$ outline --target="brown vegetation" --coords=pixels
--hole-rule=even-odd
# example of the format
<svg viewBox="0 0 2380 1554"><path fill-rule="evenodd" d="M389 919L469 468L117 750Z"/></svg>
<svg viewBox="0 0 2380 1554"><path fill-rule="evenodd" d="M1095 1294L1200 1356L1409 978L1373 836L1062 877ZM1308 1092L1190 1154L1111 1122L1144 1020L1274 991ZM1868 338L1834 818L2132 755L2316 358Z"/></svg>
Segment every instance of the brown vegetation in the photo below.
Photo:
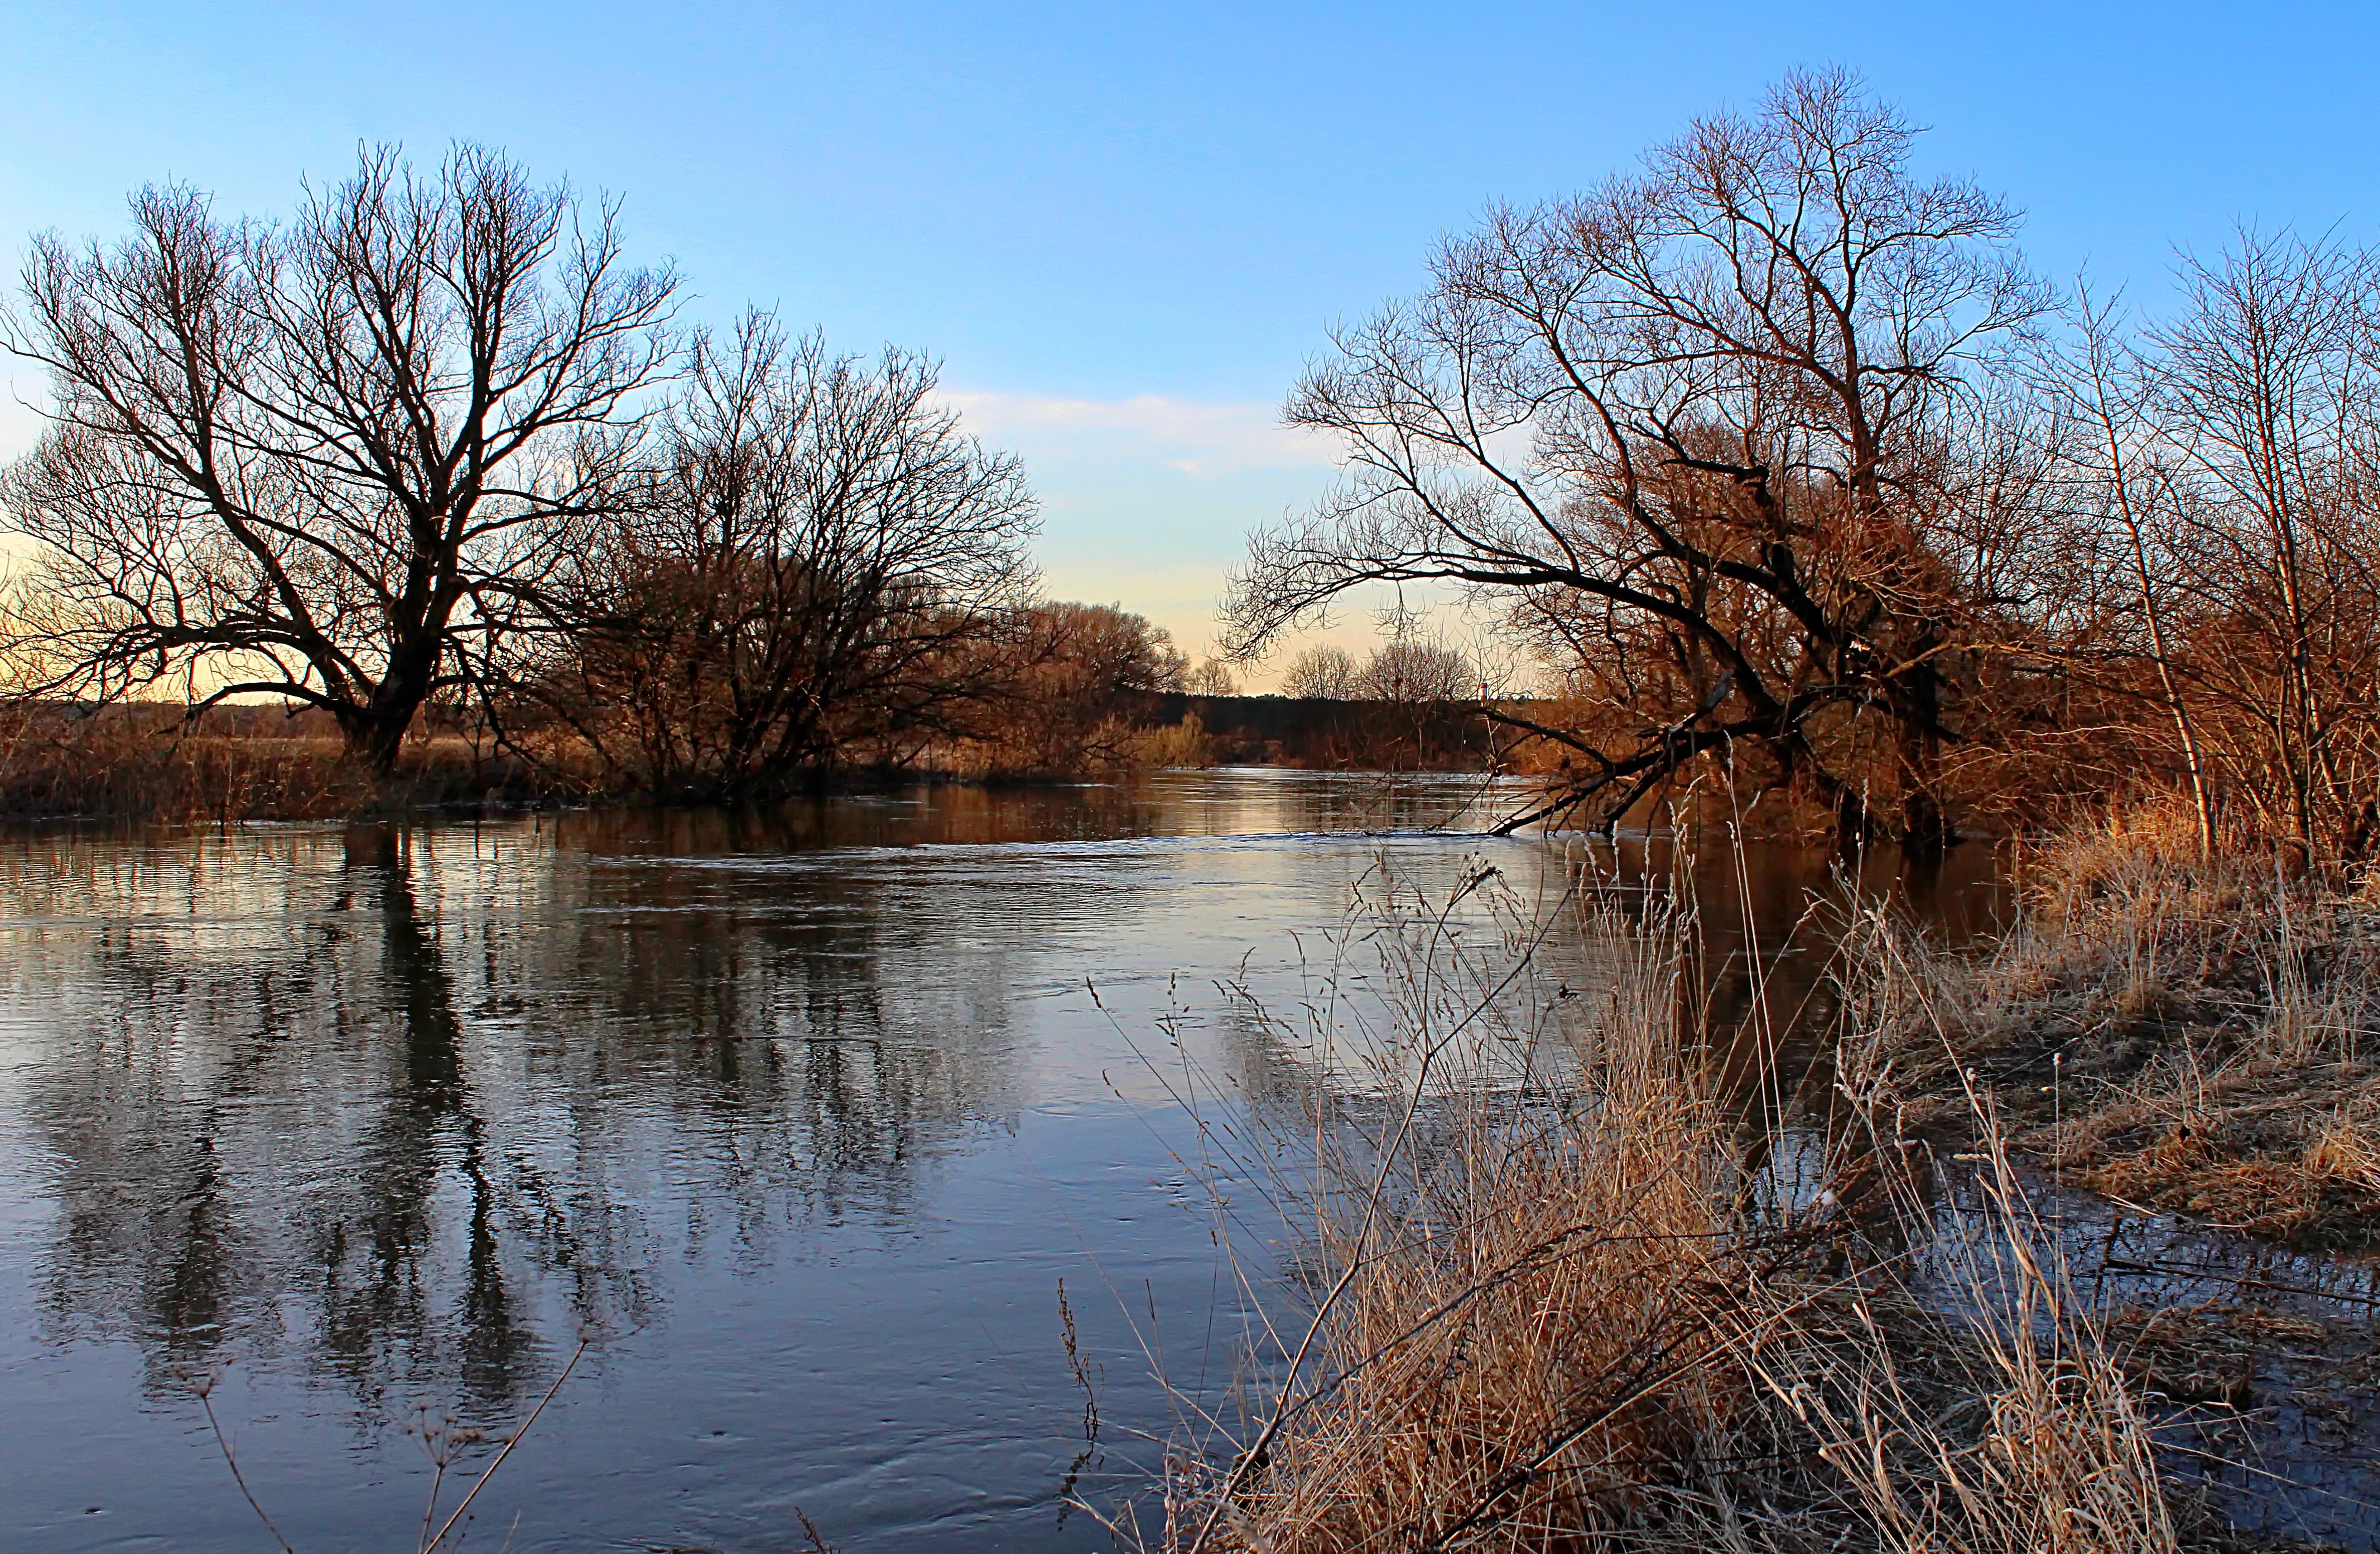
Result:
<svg viewBox="0 0 2380 1554"><path fill-rule="evenodd" d="M1832 1187L1811 1200L1779 1200L1698 1065L1686 919L1591 914L1585 941L1610 989L1586 1001L1526 991L1534 941L1514 941L1519 962L1456 951L1446 904L1362 935L1393 945L1381 970L1398 1017L1368 1067L1378 1088L1369 1103L1314 1118L1318 1181L1308 1195L1310 1315L1270 1329L1281 1354L1233 1451L1221 1461L1188 1441L1171 1475L1160 1527L1133 1531L1152 1548L1317 1554L1359 1549L2091 1550L2172 1550L2197 1524L2163 1482L2142 1402L2058 1275L2003 1156L1984 1172L1985 1232L1964 1271L1976 1296L1967 1316L1949 1317L1906 1284L1900 1259L1851 1232ZM1529 1064L1557 1064L1561 1102L1532 1103L1511 1085Z"/></svg>
<svg viewBox="0 0 2380 1554"><path fill-rule="evenodd" d="M1037 508L1014 457L985 453L931 397L938 380L929 362L896 350L872 365L830 356L817 337L789 342L771 318L747 317L730 346L695 338L682 391L658 425L659 454L632 505L599 528L552 589L551 619L510 639L506 681L490 702L500 718L558 718L610 773L613 788L678 799L736 800L772 796L845 767L910 765L926 747L978 735L993 702L1015 699L1034 660L1086 651L1049 612L1032 613L1035 577L1025 549Z"/></svg>
<svg viewBox="0 0 2380 1554"><path fill-rule="evenodd" d="M455 732L417 736L401 747L388 774L376 775L356 762L339 729L320 712L291 716L282 709L221 705L190 718L181 707L139 704L106 707L21 703L0 707L0 817L93 819L176 823L336 819L390 807L536 802L571 795L545 772Z"/></svg>
<svg viewBox="0 0 2380 1554"><path fill-rule="evenodd" d="M2380 270L2368 254L2250 232L2220 258L2186 263L2171 316L2135 327L2085 290L2065 299L2024 267L2010 207L1963 181L1918 179L1910 125L1842 72L1790 76L1755 115L1708 117L1587 194L1491 216L1436 255L1432 289L1346 333L1290 399L1289 419L1341 439L1347 483L1316 511L1257 536L1230 599L1233 648L1251 654L1369 585L1451 585L1532 644L1573 706L1566 716L1498 713L1572 762L1545 810L1607 825L1711 760L1729 763L1740 793L1777 792L1844 832L1937 843L1965 827L2038 822L2045 807L2179 788L2192 795L2204 843L2228 814L2316 855L2362 856L2380 834L2380 397L2373 394Z"/></svg>
<svg viewBox="0 0 2380 1554"><path fill-rule="evenodd" d="M1001 777L1070 776L1129 770L1147 764L1207 765L1205 747L1194 731L1182 728L1183 713L1164 720L1149 717L1149 698L1183 691L1188 664L1164 630L1117 606L1047 602L1028 609L991 650L998 688L980 720L934 758L945 771ZM1175 759L1162 759L1148 742L1171 728Z"/></svg>
<svg viewBox="0 0 2380 1554"><path fill-rule="evenodd" d="M1992 1092L2019 1147L2067 1181L2135 1204L2191 1214L2225 1228L2317 1245L2369 1247L2380 1232L2380 915L2367 891L2295 873L2290 851L2222 833L2212 855L2201 851L2195 814L2186 806L2126 813L2024 855L2020 920L1982 953L1953 953L1925 942L1879 915L1864 918L1848 947L1852 1042L1844 1054L1846 1087L1904 1135L1963 1114L1969 1085Z"/></svg>
<svg viewBox="0 0 2380 1554"><path fill-rule="evenodd" d="M324 819L418 807L638 802L656 795L643 771L595 747L566 720L540 721L533 707L508 721L502 739L479 717L441 714L401 746L391 772L376 775L356 763L334 725L318 712L235 702L196 711L168 703L86 704L22 701L0 706L0 817L203 821ZM1526 773L1537 752L1498 737L1475 703L1420 704L1300 701L1276 697L1206 697L1149 686L1166 684L1163 634L1138 617L1104 606L1038 605L1003 635L1031 650L1005 663L955 735L915 739L894 752L851 751L835 770L800 771L803 785L913 780L989 782L1120 778L1158 769L1250 765L1326 770ZM696 789L660 790L683 800Z"/></svg>

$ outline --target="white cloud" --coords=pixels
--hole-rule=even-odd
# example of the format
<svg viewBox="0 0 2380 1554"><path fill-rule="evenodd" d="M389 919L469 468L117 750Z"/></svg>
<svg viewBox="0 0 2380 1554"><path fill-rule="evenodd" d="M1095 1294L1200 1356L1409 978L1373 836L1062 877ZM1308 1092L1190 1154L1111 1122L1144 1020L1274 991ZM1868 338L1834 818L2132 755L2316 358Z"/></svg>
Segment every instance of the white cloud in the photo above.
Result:
<svg viewBox="0 0 2380 1554"><path fill-rule="evenodd" d="M1333 460L1330 439L1281 425L1275 407L1255 403L1200 403L1149 393L1120 400L1094 400L950 388L941 397L962 414L969 430L993 443L1015 446L1030 459L1038 455L1086 455L1146 466L1154 465L1196 478L1264 468L1327 467Z"/></svg>

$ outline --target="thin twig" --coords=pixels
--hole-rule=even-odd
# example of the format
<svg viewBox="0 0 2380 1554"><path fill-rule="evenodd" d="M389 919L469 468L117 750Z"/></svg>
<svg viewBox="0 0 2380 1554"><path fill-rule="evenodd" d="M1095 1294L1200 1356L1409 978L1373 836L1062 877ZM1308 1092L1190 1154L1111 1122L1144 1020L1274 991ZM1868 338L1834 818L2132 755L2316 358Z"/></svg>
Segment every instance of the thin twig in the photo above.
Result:
<svg viewBox="0 0 2380 1554"><path fill-rule="evenodd" d="M455 1511L423 1549L423 1554L434 1554L486 1484L528 1431L568 1378L578 1360L591 1342L591 1336L582 1335L568 1360L547 1390L519 1427L513 1432Z"/></svg>
<svg viewBox="0 0 2380 1554"><path fill-rule="evenodd" d="M294 1549L265 1512L247 1484L212 1405L211 1397L212 1385L211 1381L196 1390L219 1448L239 1490L285 1554L295 1554Z"/></svg>

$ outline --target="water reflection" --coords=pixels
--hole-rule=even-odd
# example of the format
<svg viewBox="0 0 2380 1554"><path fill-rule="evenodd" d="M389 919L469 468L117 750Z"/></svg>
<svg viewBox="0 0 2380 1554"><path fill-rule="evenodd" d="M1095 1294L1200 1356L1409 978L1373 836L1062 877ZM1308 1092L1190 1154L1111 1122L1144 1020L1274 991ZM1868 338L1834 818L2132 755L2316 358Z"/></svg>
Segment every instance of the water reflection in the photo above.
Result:
<svg viewBox="0 0 2380 1554"><path fill-rule="evenodd" d="M535 1379L540 1310L617 1327L651 1317L662 1222L682 1253L722 1241L759 1258L779 1226L808 1219L899 1220L938 1151L1014 1117L1016 960L1045 946L1000 930L1023 912L1056 927L1102 921L1169 879L1150 859L1093 857L1028 866L1018 846L1227 832L1246 826L1248 794L1209 787L1187 794L1121 789L965 791L743 813L614 814L443 830L275 831L115 840L61 833L11 839L0 880L12 949L0 988L38 1045L21 1100L62 1213L41 1278L52 1335L139 1337L157 1388L183 1385L231 1350L305 1354L366 1398L441 1374L493 1405ZM1442 823L1463 795L1340 783L1264 792L1267 830ZM958 844L927 866L870 851Z"/></svg>
<svg viewBox="0 0 2380 1554"><path fill-rule="evenodd" d="M6 909L33 942L10 963L6 996L21 1009L47 1003L23 1102L61 1217L40 1276L50 1335L137 1339L154 1390L176 1391L235 1354L297 1354L374 1407L395 1388L447 1391L492 1414L538 1381L553 1341L577 1323L632 1329L659 1309L656 1265L722 1243L748 1263L765 1258L779 1230L809 1219L900 1220L937 1150L1013 1114L1012 960L998 941L951 955L953 912L912 914L884 876L827 868L719 880L705 868L616 868L519 827L501 833L203 838L128 859L79 840L18 844Z"/></svg>
<svg viewBox="0 0 2380 1554"><path fill-rule="evenodd" d="M561 1548L621 1537L694 1547L778 1546L789 1483L845 1548L1095 1547L1095 1528L1052 1532L1054 1487L1079 1447L1080 1402L1055 1341L1053 1281L1210 1302L1213 1246L1200 1220L1173 1213L1183 1169L1148 1119L1170 1103L1139 1040L1288 1115L1311 1103L1323 1066L1229 986L1291 1010L1305 983L1295 939L1341 923L1352 892L1387 867L1415 891L1441 890L1484 851L1523 892L1560 888L1543 847L1460 835L1495 803L1475 782L1217 772L1129 787L921 792L742 813L607 813L397 830L294 828L108 838L64 832L0 840L0 1250L1 1413L26 1488L0 1526L8 1548L86 1548L70 1517L106 1496L193 1548L251 1546L236 1502L219 1540L178 1523L184 1504L225 1501L220 1467L189 1435L188 1385L233 1367L257 1380L252 1416L287 1418L287 1468L334 1541L358 1526L355 1498L409 1470L373 1432L419 1399L485 1424L515 1416L586 1329L600 1336L551 1426L555 1468L522 1546ZM1694 885L1714 931L1713 997L1744 1027L1816 987L1816 957L1776 938L1828 869L1824 855L1777 855L1748 872L1710 862ZM1087 1342L1108 1343L1111 1415L1132 1414L1135 1336L1086 1306ZM154 1471L128 1487L66 1444L119 1430ZM1659 849L1601 861L1606 873L1666 876ZM747 1443L715 1473L688 1454L687 1439ZM582 1504L566 1474L605 1475L609 1498ZM112 1357L130 1359L137 1400L109 1390ZM365 1469L321 1465L358 1439Z"/></svg>

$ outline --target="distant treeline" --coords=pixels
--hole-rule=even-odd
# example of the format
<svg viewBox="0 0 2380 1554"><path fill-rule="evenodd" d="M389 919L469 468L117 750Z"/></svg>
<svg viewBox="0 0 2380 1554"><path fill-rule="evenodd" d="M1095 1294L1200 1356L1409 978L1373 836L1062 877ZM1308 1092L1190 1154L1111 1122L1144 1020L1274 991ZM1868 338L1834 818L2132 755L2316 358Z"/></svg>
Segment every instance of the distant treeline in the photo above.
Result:
<svg viewBox="0 0 2380 1554"><path fill-rule="evenodd" d="M1182 727L1194 722L1204 742L1202 764L1273 766L1319 770L1463 771L1534 771L1544 749L1497 726L1477 698L1401 700L1166 694L1137 698L1139 718L1149 727Z"/></svg>

